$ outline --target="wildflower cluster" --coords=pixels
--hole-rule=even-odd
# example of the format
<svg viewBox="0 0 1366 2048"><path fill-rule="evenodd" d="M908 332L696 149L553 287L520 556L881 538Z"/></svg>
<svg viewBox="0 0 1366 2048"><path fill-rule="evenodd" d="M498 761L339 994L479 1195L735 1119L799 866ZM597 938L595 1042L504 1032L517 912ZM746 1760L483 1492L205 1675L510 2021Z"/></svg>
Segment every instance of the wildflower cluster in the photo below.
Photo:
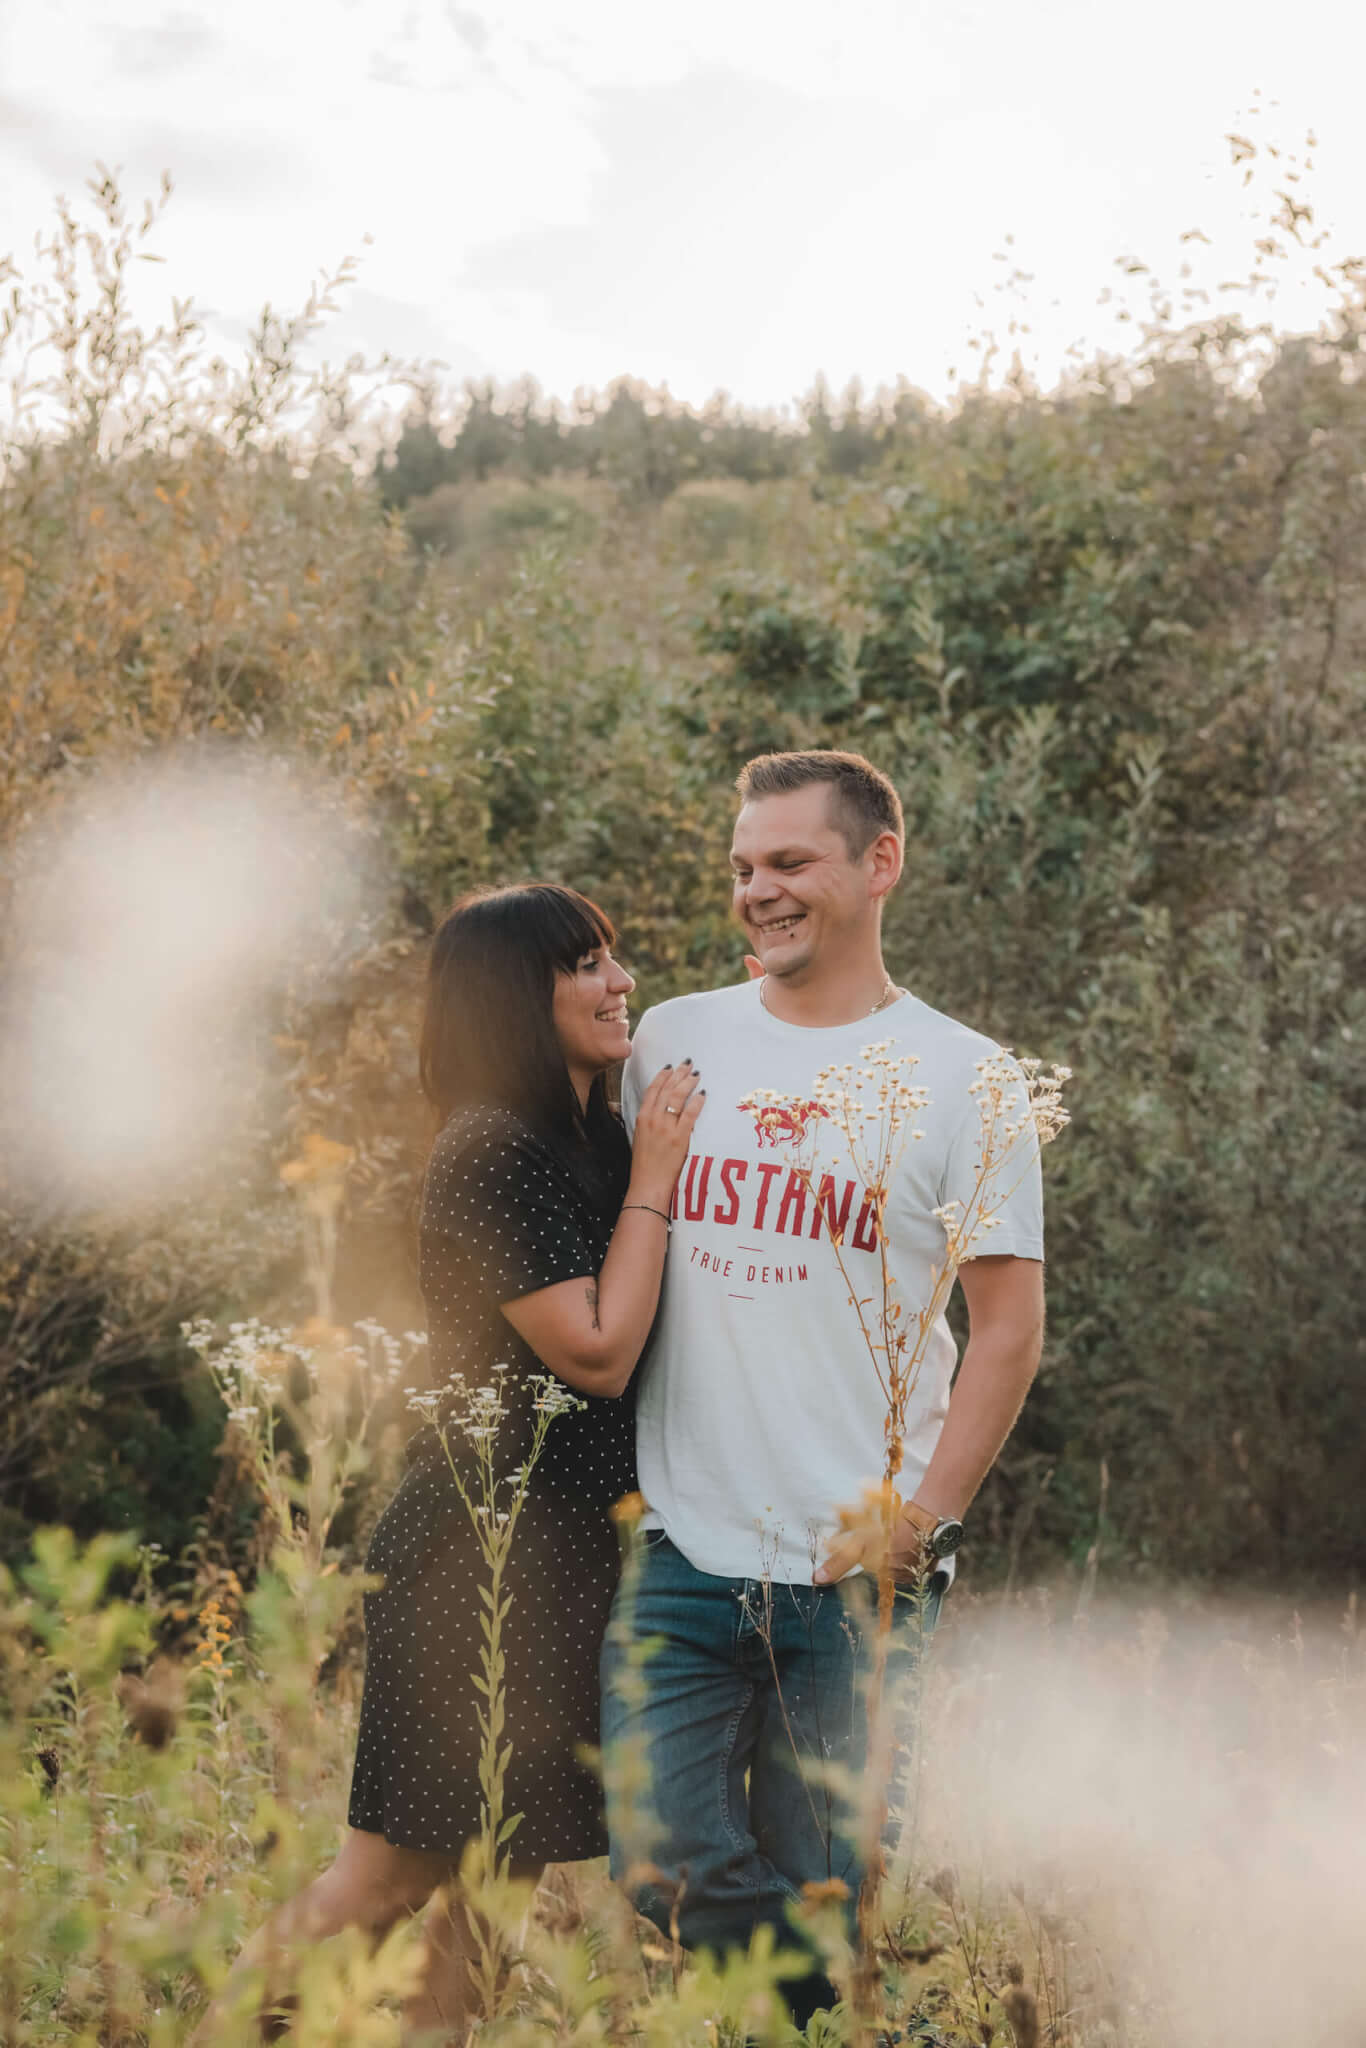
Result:
<svg viewBox="0 0 1366 2048"><path fill-rule="evenodd" d="M1061 1099L1063 1086L1071 1077L1071 1068L1055 1065L1046 1072L1038 1059L1016 1060L1006 1051L977 1062L968 1093L977 1102L980 1130L976 1179L968 1202L950 1201L934 1211L946 1234L946 1265L952 1275L968 1256L986 1249L986 1239L1000 1224L998 1212L1018 1183L1020 1172L1029 1164L1039 1148L1055 1139L1071 1118Z"/></svg>
<svg viewBox="0 0 1366 2048"><path fill-rule="evenodd" d="M369 1464L377 1415L427 1339L416 1331L397 1339L373 1321L355 1325L356 1343L345 1330L316 1321L288 1332L255 1318L231 1323L225 1334L207 1318L199 1318L181 1325L186 1344L202 1359L222 1399L240 1451L282 1541L304 1548L320 1564L341 1503ZM306 1454L306 1477L296 1477L285 1448L296 1444Z"/></svg>
<svg viewBox="0 0 1366 2048"><path fill-rule="evenodd" d="M329 1324L332 1318L332 1285L338 1246L338 1234L347 1176L355 1157L354 1148L312 1132L304 1137L297 1156L280 1167L280 1179L297 1197L303 1219L306 1263L320 1323Z"/></svg>
<svg viewBox="0 0 1366 2048"><path fill-rule="evenodd" d="M770 1090L755 1091L738 1105L773 1135L787 1129L795 1152L793 1168L813 1198L840 1267L863 1340L888 1407L886 1478L892 1481L901 1464L907 1404L918 1373L924 1342L912 1348L911 1326L898 1299L888 1257L885 1207L895 1170L907 1145L924 1140L920 1117L930 1100L929 1090L913 1079L919 1057L894 1051L891 1039L864 1046L857 1062L833 1063L817 1072L809 1101L794 1101ZM819 1193L818 1169L827 1138L843 1144L866 1191L879 1253L879 1297L859 1295L843 1256L843 1231Z"/></svg>
<svg viewBox="0 0 1366 2048"><path fill-rule="evenodd" d="M930 1090L914 1080L918 1056L894 1051L894 1041L885 1039L863 1047L857 1062L833 1063L817 1072L809 1097L790 1097L773 1090L754 1090L737 1106L753 1115L762 1141L793 1147L793 1170L808 1189L836 1255L861 1334L887 1404L884 1500L893 1517L901 1507L893 1483L901 1468L908 1406L934 1326L945 1309L960 1264L983 1249L1016 1182L1038 1147L1054 1138L1069 1120L1060 1096L1071 1069L998 1053L977 1063L968 1093L977 1103L980 1127L977 1170L968 1200L951 1200L933 1212L945 1231L945 1257L935 1269L929 1299L910 1315L899 1296L888 1256L886 1205L895 1170L907 1146L924 1141L921 1115L931 1102ZM843 1231L820 1195L819 1169L825 1142L842 1142L865 1188L880 1255L880 1295L860 1296L843 1259Z"/></svg>
<svg viewBox="0 0 1366 2048"><path fill-rule="evenodd" d="M549 1374L531 1376L530 1382L533 1392L533 1409L536 1414L552 1420L561 1415L576 1411L586 1406L565 1384Z"/></svg>
<svg viewBox="0 0 1366 2048"><path fill-rule="evenodd" d="M348 1342L348 1332L335 1326L319 1327L314 1319L288 1332L255 1318L228 1323L225 1335L211 1319L200 1317L180 1325L185 1343L204 1361L233 1419L248 1423L265 1409L289 1404L291 1375L297 1372L310 1393L334 1376L338 1361L351 1370L372 1399L396 1386L411 1355L426 1344L425 1332L409 1331L398 1339L373 1320L358 1321L352 1328L363 1343Z"/></svg>
<svg viewBox="0 0 1366 2048"><path fill-rule="evenodd" d="M280 1178L288 1186L310 1190L310 1197L321 1206L331 1208L339 1201L346 1174L354 1158L354 1148L312 1132L303 1138L298 1157L280 1167Z"/></svg>
<svg viewBox="0 0 1366 2048"><path fill-rule="evenodd" d="M432 1426L444 1448L457 1483L463 1485L462 1468L451 1455L451 1439L461 1439L477 1453L491 1450L510 1411L507 1382L512 1369L504 1362L492 1367L493 1381L476 1387L455 1376L441 1390L420 1390L412 1386L405 1388L407 1409ZM532 1415L544 1422L537 1435L543 1439L545 1427L558 1416L578 1410L586 1404L561 1381L549 1373L528 1375L523 1383L528 1390ZM515 1487L522 1482L524 1467L496 1478L495 1484Z"/></svg>
<svg viewBox="0 0 1366 2048"><path fill-rule="evenodd" d="M375 1320L367 1318L356 1321L352 1326L353 1335L363 1340L365 1370L372 1384L389 1388L397 1385L402 1371L414 1354L425 1348L428 1338L424 1331L410 1330L397 1337ZM361 1347L352 1344L352 1356L359 1356Z"/></svg>
<svg viewBox="0 0 1366 2048"><path fill-rule="evenodd" d="M199 1612L199 1633L195 1648L195 1669L220 1674L225 1668L225 1652L233 1636L233 1618L218 1595L212 1594Z"/></svg>
<svg viewBox="0 0 1366 2048"><path fill-rule="evenodd" d="M881 1040L862 1049L858 1062L831 1063L816 1074L809 1099L791 1098L773 1090L754 1090L737 1105L752 1114L762 1142L805 1146L810 1167L819 1148L824 1124L844 1138L855 1165L870 1191L883 1190L906 1142L922 1141L924 1133L915 1120L931 1099L928 1090L911 1079L919 1060L914 1054L893 1054L891 1040Z"/></svg>

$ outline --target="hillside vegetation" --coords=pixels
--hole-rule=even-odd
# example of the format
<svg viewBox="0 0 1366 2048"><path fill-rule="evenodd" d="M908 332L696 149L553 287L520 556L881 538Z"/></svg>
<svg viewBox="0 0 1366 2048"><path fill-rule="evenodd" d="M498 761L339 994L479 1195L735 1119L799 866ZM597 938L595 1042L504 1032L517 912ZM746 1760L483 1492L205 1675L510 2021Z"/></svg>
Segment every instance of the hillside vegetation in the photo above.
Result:
<svg viewBox="0 0 1366 2048"><path fill-rule="evenodd" d="M534 874L572 881L609 909L644 1003L744 972L725 888L731 781L746 755L772 746L854 746L894 776L908 811L908 874L888 916L888 963L919 995L1014 1046L1073 1066L1076 1126L1049 1164L1050 1333L1040 1382L974 1521L974 1571L1018 1577L1087 1560L1121 1572L1341 1580L1366 1564L1357 1498L1366 1442L1356 1249L1366 1217L1363 1081L1366 845L1366 414L1360 285L1342 276L1320 335L1267 342L1230 322L1152 331L1135 361L1093 365L1058 392L977 389L946 410L916 399L812 401L800 424L751 419L720 402L699 415L626 384L559 423L527 393L427 401L384 462L365 443L364 371L313 377L299 353L328 296L297 323L266 317L243 367L212 363L187 310L150 335L130 317L126 285L145 233L104 185L90 227L63 213L37 276L16 282L3 334L31 395L7 428L0 506L0 827L10 888L22 880L36 824L80 803L100 771L186 745L307 762L382 851L389 917L328 1000L276 1021L274 1113L245 1182L164 1215L45 1215L0 1185L0 1540L16 1553L36 1522L132 1526L164 1546L243 1562L253 1511L220 1448L223 1408L178 1332L191 1313L302 1315L295 1213L277 1171L310 1130L353 1147L339 1314L414 1322L409 1210L425 1132L414 1099L413 1027L425 932L463 887Z"/></svg>

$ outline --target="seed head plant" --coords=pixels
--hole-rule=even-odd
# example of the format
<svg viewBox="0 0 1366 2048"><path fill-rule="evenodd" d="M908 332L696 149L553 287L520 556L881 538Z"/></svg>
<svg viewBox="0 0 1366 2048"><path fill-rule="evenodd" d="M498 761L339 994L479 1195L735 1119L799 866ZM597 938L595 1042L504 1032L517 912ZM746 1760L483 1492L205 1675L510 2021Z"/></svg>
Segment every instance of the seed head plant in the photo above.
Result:
<svg viewBox="0 0 1366 2048"><path fill-rule="evenodd" d="M479 1589L483 1609L478 1670L471 1674L478 1697L480 1829L476 1855L465 1860L471 1890L494 1897L505 1891L511 1868L511 1841L523 1816L505 1812L505 1785L513 1747L505 1735L505 1630L514 1601L506 1586L506 1572L517 1530L550 1429L557 1419L586 1405L550 1373L534 1374L529 1381L533 1418L531 1440L522 1463L509 1472L499 1470L499 1436L509 1412L508 1365L499 1364L490 1383L475 1388L458 1379L439 1390L409 1392L409 1409L434 1428L450 1477L472 1527L485 1576ZM497 2018L510 1993L509 1955L501 1926L470 1905L466 1909L475 1951L470 1970L481 2008L489 2019Z"/></svg>
<svg viewBox="0 0 1366 2048"><path fill-rule="evenodd" d="M876 1619L865 1696L868 1731L868 1766L860 1804L860 1850L865 1876L858 1902L858 1948L850 1988L862 2042L872 2038L878 1991L879 1894L896 1746L894 1706L886 1682L897 1590L892 1548L904 1501L897 1483L902 1470L907 1416L933 1331L944 1313L962 1262L989 1249L1000 1211L1043 1145L1055 1138L1069 1120L1061 1095L1071 1069L996 1053L978 1062L968 1090L979 1116L975 1177L966 1200L955 1198L933 1212L944 1230L945 1247L922 1303L906 1304L893 1272L887 1206L897 1166L907 1147L924 1141L921 1113L930 1105L930 1091L913 1079L919 1061L884 1039L864 1047L857 1061L829 1065L818 1072L808 1097L757 1089L738 1104L754 1116L761 1140L784 1148L819 1217L844 1282L860 1339L886 1404L883 1471L860 1501L841 1510L843 1528L859 1533L876 1581ZM862 1294L848 1262L834 1204L835 1175L822 1167L834 1150L846 1154L866 1191L879 1256L874 1292ZM917 1591L923 1621L926 1587L923 1578Z"/></svg>

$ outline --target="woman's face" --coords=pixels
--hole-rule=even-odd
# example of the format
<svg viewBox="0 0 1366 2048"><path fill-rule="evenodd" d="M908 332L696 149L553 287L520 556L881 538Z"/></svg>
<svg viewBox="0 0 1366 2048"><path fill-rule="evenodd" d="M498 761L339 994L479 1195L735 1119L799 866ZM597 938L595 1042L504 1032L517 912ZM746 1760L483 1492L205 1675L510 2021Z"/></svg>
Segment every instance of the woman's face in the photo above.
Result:
<svg viewBox="0 0 1366 2048"><path fill-rule="evenodd" d="M553 1003L554 1028L571 1075L589 1079L629 1056L630 1038L626 998L636 984L603 945L583 955L572 969L556 974Z"/></svg>

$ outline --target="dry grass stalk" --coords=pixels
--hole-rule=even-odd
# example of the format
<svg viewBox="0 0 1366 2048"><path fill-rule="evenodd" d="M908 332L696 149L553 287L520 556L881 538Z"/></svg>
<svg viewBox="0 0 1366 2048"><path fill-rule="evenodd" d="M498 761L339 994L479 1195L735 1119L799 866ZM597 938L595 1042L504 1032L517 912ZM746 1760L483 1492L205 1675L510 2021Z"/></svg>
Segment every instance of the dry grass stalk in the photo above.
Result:
<svg viewBox="0 0 1366 2048"><path fill-rule="evenodd" d="M908 1412L933 1331L945 1312L962 1261L987 1249L1002 1207L1039 1149L1058 1135L1069 1119L1061 1095L1071 1070L998 1053L978 1063L970 1091L979 1115L979 1156L967 1203L954 1199L935 1212L945 1232L945 1248L925 1300L911 1309L902 1299L892 1268L887 1204L896 1169L905 1149L925 1137L919 1119L930 1100L929 1091L913 1079L918 1057L894 1052L891 1039L865 1046L858 1060L821 1069L807 1098L758 1089L740 1103L773 1144L790 1148L793 1170L808 1193L836 1258L861 1338L886 1403L884 1464L880 1482L844 1514L845 1526L863 1529L877 1584L877 1615L866 1702L870 1740L860 1855L866 1873L858 1904L858 1943L852 1992L861 2041L872 2037L878 1985L879 1889L896 1743L886 1685L896 1586L892 1556L903 1503L896 1481L902 1469ZM861 1294L845 1257L843 1233L821 1191L822 1146L828 1134L843 1148L867 1194L878 1250L878 1278L873 1294Z"/></svg>

